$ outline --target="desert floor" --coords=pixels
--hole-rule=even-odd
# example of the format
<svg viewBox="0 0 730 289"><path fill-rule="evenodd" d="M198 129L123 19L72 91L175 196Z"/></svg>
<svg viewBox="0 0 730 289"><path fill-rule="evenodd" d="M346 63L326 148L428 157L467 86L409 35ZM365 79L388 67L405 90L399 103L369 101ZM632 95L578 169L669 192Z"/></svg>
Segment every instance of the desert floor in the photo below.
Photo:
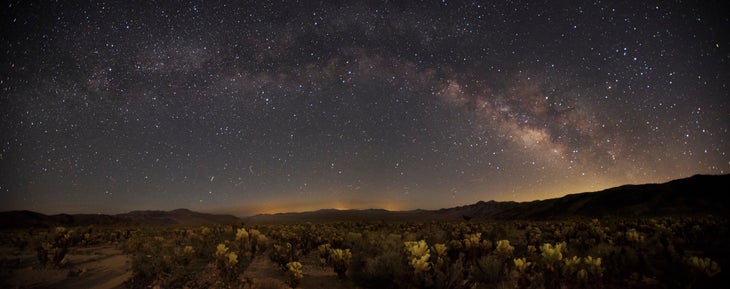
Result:
<svg viewBox="0 0 730 289"><path fill-rule="evenodd" d="M81 288L110 289L127 288L124 282L132 276L129 257L115 246L111 245L101 245L92 247L72 248L67 255L67 263L61 268L56 268L52 266L41 266L37 260L34 252L28 249L21 252L16 249L6 248L0 249L0 288L55 288L62 289ZM339 280L331 267L323 268L319 266L316 254L311 254L301 260L304 267L304 277L298 288L308 289L323 288L352 288L356 286L349 281ZM289 288L285 285L286 275L277 266L265 256L258 256L242 276L254 281L254 287L279 288Z"/></svg>

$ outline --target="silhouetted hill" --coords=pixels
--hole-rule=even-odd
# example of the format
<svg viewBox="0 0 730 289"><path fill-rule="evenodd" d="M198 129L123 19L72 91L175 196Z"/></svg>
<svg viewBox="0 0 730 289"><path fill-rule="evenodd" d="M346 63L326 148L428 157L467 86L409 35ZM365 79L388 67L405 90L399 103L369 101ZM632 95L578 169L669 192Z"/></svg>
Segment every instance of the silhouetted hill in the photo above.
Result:
<svg viewBox="0 0 730 289"><path fill-rule="evenodd" d="M47 215L30 211L8 211L6 212L0 212L0 228L34 228L60 226L75 226L98 225L107 225L123 223L125 221L115 216L98 214L79 214L71 215L67 214Z"/></svg>
<svg viewBox="0 0 730 289"><path fill-rule="evenodd" d="M210 214L191 211L187 209L178 209L170 211L160 211L156 210L140 211L133 211L128 213L115 215L118 217L131 222L138 223L164 225L196 225L219 224L235 224L240 223L241 219L232 215Z"/></svg>
<svg viewBox="0 0 730 289"><path fill-rule="evenodd" d="M21 211L12 211L0 212L0 228L18 228L41 227L46 227L58 225L57 221L53 219L53 217L39 213L25 210Z"/></svg>
<svg viewBox="0 0 730 289"><path fill-rule="evenodd" d="M432 212L432 213L440 218L457 219L461 218L469 220L475 217L480 218L497 218L501 212L518 207L524 203L513 202L480 201L474 204L456 207L437 210Z"/></svg>
<svg viewBox="0 0 730 289"><path fill-rule="evenodd" d="M658 184L626 185L595 192L572 194L560 198L529 202L523 203L490 216L483 216L504 219L516 218L535 219L556 218L572 216L585 216L589 217L608 216L621 216L628 217L651 216L680 215L728 215L729 203L725 195L730 187L730 175L696 175L688 178L674 180L666 183Z"/></svg>
<svg viewBox="0 0 730 289"><path fill-rule="evenodd" d="M241 222L240 218L230 215L209 214L191 211L187 209L179 209L170 211L134 211L127 213L114 215L94 214L68 214L46 215L40 213L29 211L16 211L0 212L0 228L39 228L59 226L113 225L132 225L136 224L149 225L180 225L191 226L217 224L237 224Z"/></svg>
<svg viewBox="0 0 730 289"><path fill-rule="evenodd" d="M258 215L247 218L247 221L259 223L311 221L346 221L350 220L369 221L379 220L388 221L421 221L440 220L444 221L498 219L554 219L578 216L585 217L602 217L606 216L629 217L677 215L705 215L710 214L728 216L730 207L724 196L730 187L730 175L696 175L691 177L658 184L626 185L595 192L572 194L559 198L526 202L511 202L481 201L474 204L437 210L392 211L380 210L322 210L311 212L271 214Z"/></svg>
<svg viewBox="0 0 730 289"><path fill-rule="evenodd" d="M325 209L311 212L264 214L241 219L231 215L225 215L201 213L183 209L168 211L136 211L115 215L89 214L73 214L46 215L29 211L16 211L0 212L0 228L19 228L65 226L80 226L94 224L184 225L191 226L215 224L237 224L243 221L258 223L277 223L353 221L442 221L500 219L554 219L570 217L598 217L613 216L622 217L707 215L730 216L729 204L725 195L730 187L730 175L696 175L691 177L658 184L626 185L595 192L572 194L559 198L526 202L511 202L481 201L474 204L436 210L390 211L379 209L357 210L345 210Z"/></svg>

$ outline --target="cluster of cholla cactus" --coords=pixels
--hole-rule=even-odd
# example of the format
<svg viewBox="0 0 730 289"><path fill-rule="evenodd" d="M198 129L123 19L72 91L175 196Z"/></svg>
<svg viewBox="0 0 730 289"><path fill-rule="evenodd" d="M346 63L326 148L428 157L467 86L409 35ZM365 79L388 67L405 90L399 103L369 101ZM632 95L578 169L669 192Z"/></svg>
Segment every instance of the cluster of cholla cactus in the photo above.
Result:
<svg viewBox="0 0 730 289"><path fill-rule="evenodd" d="M424 239L418 241L408 241L404 242L405 253L408 266L411 271L407 274L412 284L417 287L428 288L451 288L463 282L463 276L464 268L462 262L463 256L453 263L449 255L449 249L447 245L442 243L437 243L430 247Z"/></svg>
<svg viewBox="0 0 730 289"><path fill-rule="evenodd" d="M551 271L555 271L560 263L563 259L563 254L565 250L566 246L566 242L561 242L554 245L547 243L540 246L540 252L547 269Z"/></svg>
<svg viewBox="0 0 730 289"><path fill-rule="evenodd" d="M238 254L234 252L229 251L229 247L221 243L216 248L215 256L216 260L216 265L220 276L223 281L229 283L234 283L238 280L240 273L238 265Z"/></svg>
<svg viewBox="0 0 730 289"><path fill-rule="evenodd" d="M337 274L339 279L344 279L348 270L352 256L350 249L329 249L329 262L333 267L334 270Z"/></svg>
<svg viewBox="0 0 730 289"><path fill-rule="evenodd" d="M235 235L233 242L226 241L217 245L215 253L216 265L221 279L230 287L241 282L240 276L248 267L256 256L265 251L268 243L268 238L259 231L255 229L239 228L235 230Z"/></svg>
<svg viewBox="0 0 730 289"><path fill-rule="evenodd" d="M721 269L717 262L712 260L708 257L703 258L695 256L690 256L686 258L686 262L691 268L691 269L701 273L708 277L712 277L716 275L721 272Z"/></svg>
<svg viewBox="0 0 730 289"><path fill-rule="evenodd" d="M500 258L507 259L511 258L513 254L515 248L514 247L510 245L510 241L508 240L499 240L495 249L495 252Z"/></svg>
<svg viewBox="0 0 730 289"><path fill-rule="evenodd" d="M51 264L58 266L63 266L67 263L66 256L70 247L74 241L74 236L75 232L64 227L56 227L50 235L48 240L42 241L36 248L36 252L38 260L42 265Z"/></svg>
<svg viewBox="0 0 730 289"><path fill-rule="evenodd" d="M404 242L407 262L412 270L412 277L410 278L417 287L425 287L430 280L428 273L432 268L430 260L431 256L431 251L425 240L421 240L419 241L410 241Z"/></svg>
<svg viewBox="0 0 730 289"><path fill-rule="evenodd" d="M626 232L626 238L629 242L640 245L644 242L645 238L645 236L641 235L636 229L632 228Z"/></svg>
<svg viewBox="0 0 730 289"><path fill-rule="evenodd" d="M301 251L288 242L281 244L274 244L271 252L269 256L272 261L278 264L280 269L283 271L287 270L286 264L295 261L299 261L301 257Z"/></svg>
<svg viewBox="0 0 730 289"><path fill-rule="evenodd" d="M471 234L465 234L463 241L463 245L466 251L470 251L475 254L478 254L486 252L491 249L492 243L488 240L482 240L482 233L475 233Z"/></svg>
<svg viewBox="0 0 730 289"><path fill-rule="evenodd" d="M500 240L496 242L496 247L492 251L477 257L472 266L474 274L472 275L477 283L495 283L500 282L505 283L508 276L510 275L508 270L511 263L513 263L513 259L512 259L515 248L510 244L509 240Z"/></svg>
<svg viewBox="0 0 730 289"><path fill-rule="evenodd" d="M431 269L431 265L429 261L431 256L429 247L425 240L421 240L419 241L410 241L404 243L406 250L408 254L409 265L413 268L415 275L423 274Z"/></svg>
<svg viewBox="0 0 730 289"><path fill-rule="evenodd" d="M338 274L338 278L342 279L346 278L346 274L349 268L352 257L352 253L350 249L332 248L331 243L327 243L317 246L317 252L320 266L323 268L328 265L332 266L334 271Z"/></svg>
<svg viewBox="0 0 730 289"><path fill-rule="evenodd" d="M238 288L249 282L240 278L255 257L264 252L268 246L268 239L260 231L253 229L238 229L232 226L214 226L216 227L184 228L133 231L127 239L124 248L126 253L130 255L133 275L129 283L129 287L136 288L146 287L179 288L203 288L207 287L228 288ZM201 270L208 265L215 269L213 274L204 274L209 270Z"/></svg>
<svg viewBox="0 0 730 289"><path fill-rule="evenodd" d="M594 282L598 282L603 275L602 258L593 258L592 256L582 257L574 256L571 258L565 258L562 270L564 282L573 284L577 287L585 287Z"/></svg>
<svg viewBox="0 0 730 289"><path fill-rule="evenodd" d="M330 254L331 247L331 244L327 243L326 244L322 244L317 247L318 254L319 258L320 265L323 269L328 263Z"/></svg>
<svg viewBox="0 0 730 289"><path fill-rule="evenodd" d="M286 278L285 283L292 287L302 286L303 267L309 267L306 256L314 257L312 266L332 267L337 276L354 287L425 288L604 288L649 287L670 282L678 287L716 287L726 278L720 268L729 258L718 253L717 244L728 239L727 221L721 218L681 218L564 220L554 221L435 222L425 223L345 222L325 224L257 225L253 227L217 226L193 228L133 228L108 235L109 244L119 244L131 258L133 276L128 286L134 288L164 287L169 288L238 288L253 284L253 280L241 280L241 276L256 257L264 253L276 263ZM62 265L71 246L98 244L105 242L104 228L76 229L57 228L37 238L38 259L43 263ZM213 268L214 275L204 268Z"/></svg>
<svg viewBox="0 0 730 289"><path fill-rule="evenodd" d="M303 277L303 273L302 269L303 267L301 263L296 261L294 261L286 264L287 272L287 277L286 281L288 285L292 288L295 288L300 284Z"/></svg>
<svg viewBox="0 0 730 289"><path fill-rule="evenodd" d="M236 230L235 239L235 243L237 246L240 265L242 271L246 269L254 259L256 255L264 251L268 242L268 238L259 231L255 229L246 230L245 228L240 228Z"/></svg>

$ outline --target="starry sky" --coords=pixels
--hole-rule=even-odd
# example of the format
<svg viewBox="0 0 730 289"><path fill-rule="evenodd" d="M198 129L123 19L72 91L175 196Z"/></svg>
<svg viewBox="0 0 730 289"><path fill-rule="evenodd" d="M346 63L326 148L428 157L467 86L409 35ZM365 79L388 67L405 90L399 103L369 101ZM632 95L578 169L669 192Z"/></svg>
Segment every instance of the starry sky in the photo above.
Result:
<svg viewBox="0 0 730 289"><path fill-rule="evenodd" d="M727 174L730 170L728 131L730 124L730 19L720 1L462 1L4 1L1 14L0 59L0 210L31 210L47 213L119 213L134 210L183 208L240 215L330 208L347 209L383 208L393 210L434 209L474 203L480 200L531 201L633 183L663 182L696 174Z"/></svg>

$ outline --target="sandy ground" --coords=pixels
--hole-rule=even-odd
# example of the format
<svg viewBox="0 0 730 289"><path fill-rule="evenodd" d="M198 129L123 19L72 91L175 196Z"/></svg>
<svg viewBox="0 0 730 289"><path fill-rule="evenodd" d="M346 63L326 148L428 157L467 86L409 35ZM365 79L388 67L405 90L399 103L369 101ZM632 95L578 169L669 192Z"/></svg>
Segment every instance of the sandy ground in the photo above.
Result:
<svg viewBox="0 0 730 289"><path fill-rule="evenodd" d="M0 288L47 288L70 289L82 288L105 289L114 289L127 288L124 282L132 276L129 257L112 245L97 246L82 248L72 248L67 257L69 262L62 268L55 268L51 266L41 266L36 259L36 255L29 251L19 252L6 248L0 249ZM338 279L336 274L331 267L322 268L319 264L318 256L314 252L302 259L304 276L298 288L307 289L328 288L326 289L353 288L357 287L351 281ZM253 288L290 288L285 284L286 272L280 270L276 264L269 260L267 255L263 255L256 258L242 276L243 279L255 280Z"/></svg>
<svg viewBox="0 0 730 289"><path fill-rule="evenodd" d="M102 289L125 288L124 283L131 275L129 259L122 251L110 245L83 248L74 248L67 254L68 264L62 268L53 268L49 266L42 266L38 263L34 254L27 252L20 254L2 254L2 269L0 273L0 287L5 288L56 288L60 289L71 288L87 288Z"/></svg>
<svg viewBox="0 0 730 289"><path fill-rule="evenodd" d="M321 268L316 252L313 252L300 260L303 266L303 274L302 283L296 288L309 289L318 289L357 288L350 280L339 280L332 267ZM255 280L254 284L260 284L264 283L273 285L277 284L281 284L281 288L289 288L285 283L286 277L286 273L279 269L278 265L270 260L267 256L258 256L244 273L243 278L247 277Z"/></svg>

